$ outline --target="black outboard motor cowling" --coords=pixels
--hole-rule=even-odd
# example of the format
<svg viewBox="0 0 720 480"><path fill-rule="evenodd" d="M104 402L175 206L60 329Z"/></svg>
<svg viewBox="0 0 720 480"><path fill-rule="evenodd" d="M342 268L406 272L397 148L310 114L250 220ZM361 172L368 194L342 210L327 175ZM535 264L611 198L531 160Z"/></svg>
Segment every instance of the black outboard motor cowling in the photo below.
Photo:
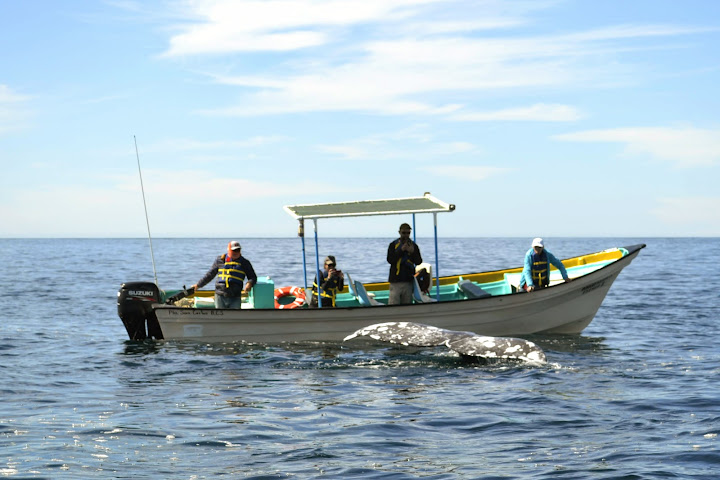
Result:
<svg viewBox="0 0 720 480"><path fill-rule="evenodd" d="M164 339L152 305L160 302L161 297L158 286L151 282L129 282L122 285L118 293L118 313L124 325L131 340L141 340L153 338L158 339Z"/></svg>

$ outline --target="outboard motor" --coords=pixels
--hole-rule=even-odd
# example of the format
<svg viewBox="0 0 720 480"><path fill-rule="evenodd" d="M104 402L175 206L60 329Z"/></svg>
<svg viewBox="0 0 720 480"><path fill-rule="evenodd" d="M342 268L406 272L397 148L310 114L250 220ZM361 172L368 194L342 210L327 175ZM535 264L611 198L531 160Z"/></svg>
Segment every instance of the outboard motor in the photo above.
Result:
<svg viewBox="0 0 720 480"><path fill-rule="evenodd" d="M122 285L118 293L118 314L123 322L131 340L141 340L153 338L158 339L164 339L152 305L160 302L161 297L158 286L151 282L129 282Z"/></svg>

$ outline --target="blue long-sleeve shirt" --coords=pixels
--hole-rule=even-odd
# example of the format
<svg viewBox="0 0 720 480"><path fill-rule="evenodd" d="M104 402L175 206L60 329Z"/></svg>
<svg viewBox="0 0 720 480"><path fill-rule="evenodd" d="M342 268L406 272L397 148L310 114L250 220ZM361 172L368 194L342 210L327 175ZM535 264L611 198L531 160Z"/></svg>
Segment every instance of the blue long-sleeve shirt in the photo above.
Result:
<svg viewBox="0 0 720 480"><path fill-rule="evenodd" d="M535 286L532 277L532 256L534 252L534 248L530 248L525 255L524 264L520 285ZM548 262L547 270L549 276L550 270L550 264L556 267L560 272L564 280L568 280L567 272L562 262L558 259L549 251L545 248L545 252Z"/></svg>

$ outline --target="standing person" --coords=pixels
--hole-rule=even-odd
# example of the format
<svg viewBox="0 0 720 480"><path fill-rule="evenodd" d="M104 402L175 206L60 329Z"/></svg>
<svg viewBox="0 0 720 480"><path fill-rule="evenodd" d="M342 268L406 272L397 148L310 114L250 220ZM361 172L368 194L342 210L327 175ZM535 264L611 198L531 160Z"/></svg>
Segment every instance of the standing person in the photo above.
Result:
<svg viewBox="0 0 720 480"><path fill-rule="evenodd" d="M210 269L197 284L192 286L196 290L204 286L217 276L218 278L215 284L215 308L224 308L241 309L242 293L247 293L257 281L257 277L250 262L241 255L241 244L237 241L231 241L228 245L228 251L217 257ZM244 288L243 283L247 278Z"/></svg>
<svg viewBox="0 0 720 480"><path fill-rule="evenodd" d="M389 276L390 287L388 304L391 305L412 303L413 289L413 283L415 271L415 266L422 263L422 259L419 246L410 239L411 228L409 224L403 222L399 229L400 237L389 244L387 256L387 260L390 265Z"/></svg>
<svg viewBox="0 0 720 480"><path fill-rule="evenodd" d="M570 281L565 268L561 261L556 258L552 253L544 248L544 243L543 239L538 237L533 240L531 247L527 252L525 256L524 265L521 281L519 287L529 292L538 289L544 288L549 285L550 265L554 265L560 272L563 278L566 282Z"/></svg>
<svg viewBox="0 0 720 480"><path fill-rule="evenodd" d="M311 308L318 308L318 284L321 291L320 295L322 298L322 308L335 307L335 302L337 293L344 289L344 275L341 270L336 269L336 261L334 256L330 255L325 258L324 265L324 270L318 272L314 280L312 288L312 296L310 304Z"/></svg>

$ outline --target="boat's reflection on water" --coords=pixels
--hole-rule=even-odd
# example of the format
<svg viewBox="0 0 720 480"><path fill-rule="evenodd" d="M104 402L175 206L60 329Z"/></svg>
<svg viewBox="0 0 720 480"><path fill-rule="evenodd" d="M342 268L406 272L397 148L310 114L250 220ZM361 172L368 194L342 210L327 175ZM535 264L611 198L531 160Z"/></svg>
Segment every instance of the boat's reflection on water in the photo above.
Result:
<svg viewBox="0 0 720 480"><path fill-rule="evenodd" d="M208 343L200 341L182 340L152 340L148 339L139 341L133 340L124 340L124 355L144 355L175 352L185 354L193 354L213 356L254 355L263 353L284 352L298 354L308 354L319 355L326 358L334 358L341 352L347 349L347 345L327 342L302 342L272 344L237 342Z"/></svg>
<svg viewBox="0 0 720 480"><path fill-rule="evenodd" d="M242 342L208 343L194 341L164 340L125 341L123 354L131 356L140 356L162 354L171 356L175 354L197 356L230 357L236 361L267 361L271 363L292 363L297 368L330 368L372 363L378 361L382 363L402 361L440 366L450 366L485 365L498 363L487 359L462 356L449 352L445 346L427 347L392 345L370 339L362 339L344 343L330 342L299 342L275 344L249 343ZM611 354L615 350L607 345L604 337L597 337L581 335L548 335L535 334L520 337L539 345L547 356L549 362L556 362L570 355L601 357Z"/></svg>
<svg viewBox="0 0 720 480"><path fill-rule="evenodd" d="M124 341L124 347L123 354L131 356L157 354L163 349L163 342L150 339L146 339L144 340L128 340Z"/></svg>

